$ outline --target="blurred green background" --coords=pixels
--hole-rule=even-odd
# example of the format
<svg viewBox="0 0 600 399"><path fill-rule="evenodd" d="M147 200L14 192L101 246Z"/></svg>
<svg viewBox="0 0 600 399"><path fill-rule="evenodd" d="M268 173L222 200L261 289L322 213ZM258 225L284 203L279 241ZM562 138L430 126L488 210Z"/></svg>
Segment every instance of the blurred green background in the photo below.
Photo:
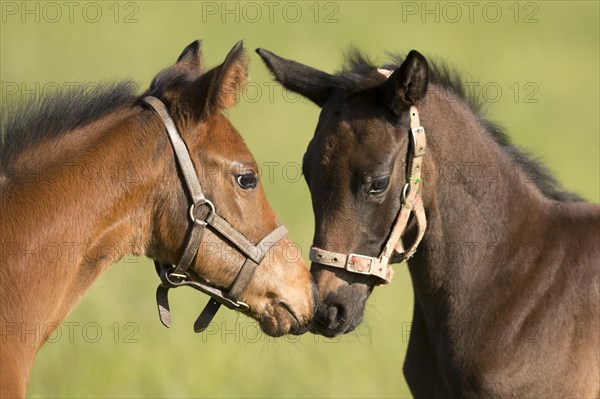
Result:
<svg viewBox="0 0 600 399"><path fill-rule="evenodd" d="M539 155L566 187L597 203L599 199L599 7L598 1L462 2L338 1L260 2L140 1L130 2L1 2L0 67L3 103L13 101L31 90L41 92L49 83L61 85L131 77L144 89L159 70L175 61L182 49L194 39L201 37L207 66L219 64L234 43L243 38L251 59L251 83L230 115L263 169L263 180L271 203L307 255L314 228L308 190L298 174L301 158L314 130L319 109L275 86L253 49L260 46L332 73L340 67L344 49L353 44L384 64L386 51L420 50L425 56L447 60L463 73L469 83L489 104L488 117L505 125L515 142ZM368 303L364 324L353 334L336 339L308 335L274 340L258 333L257 324L228 310L219 313L209 334L195 335L191 326L207 298L188 290L172 292L173 329L167 330L158 322L153 294L158 280L148 259L127 258L103 275L72 312L54 340L44 346L37 357L28 392L29 397L161 397L410 398L402 372L412 308L412 291L405 265L398 265L393 285L376 289Z"/></svg>

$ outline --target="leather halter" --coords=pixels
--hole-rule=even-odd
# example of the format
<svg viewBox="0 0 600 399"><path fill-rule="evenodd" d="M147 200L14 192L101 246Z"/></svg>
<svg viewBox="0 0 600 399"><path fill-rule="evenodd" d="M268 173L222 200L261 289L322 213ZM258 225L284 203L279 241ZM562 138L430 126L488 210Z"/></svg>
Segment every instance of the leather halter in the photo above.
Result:
<svg viewBox="0 0 600 399"><path fill-rule="evenodd" d="M418 109L412 105L409 110L410 116L410 134L412 145L409 149L410 156L406 171L410 171L402 192L402 203L401 208L390 235L379 257L374 257L353 253L345 254L322 249L312 246L309 257L311 261L331 267L341 268L353 273L377 276L380 280L379 284L385 284L390 283L394 272L389 263L401 263L413 256L424 235L427 226L426 217L420 192L421 182L422 161L426 148L426 138L424 128L420 125ZM418 227L418 234L412 245L406 251L403 245L402 238L407 228L411 213L415 215ZM395 250L398 255L392 258Z"/></svg>
<svg viewBox="0 0 600 399"><path fill-rule="evenodd" d="M168 289L184 286L191 287L212 297L194 324L194 330L199 333L206 329L221 305L243 312L249 309L247 304L239 300L257 267L261 263L269 249L279 242L288 234L283 224L277 227L255 245L216 213L214 204L204 196L199 180L185 143L178 130L165 105L156 97L148 96L143 99L160 117L166 129L191 200L188 216L192 226L182 255L177 265L171 265L155 260L155 266L161 280L156 292L156 296L160 320L167 327L171 326L170 309L168 299ZM228 243L245 255L246 259L228 292L202 282L194 280L190 277L188 270L198 251L204 231L208 225L225 238Z"/></svg>

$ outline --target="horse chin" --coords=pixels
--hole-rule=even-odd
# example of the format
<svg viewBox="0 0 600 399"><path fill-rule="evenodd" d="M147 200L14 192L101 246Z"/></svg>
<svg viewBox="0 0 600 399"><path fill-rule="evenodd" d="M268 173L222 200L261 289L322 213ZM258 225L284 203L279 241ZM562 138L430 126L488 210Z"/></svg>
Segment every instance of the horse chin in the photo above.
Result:
<svg viewBox="0 0 600 399"><path fill-rule="evenodd" d="M300 335L308 331L308 327L305 323L301 323L291 308L283 302L281 302L274 306L273 305L271 314L258 317L259 324L262 330L268 335L274 337L279 337L287 334Z"/></svg>
<svg viewBox="0 0 600 399"><path fill-rule="evenodd" d="M362 320L362 315L356 319L352 320L340 325L332 325L327 317L321 317L318 313L312 322L308 327L308 329L311 333L320 335L324 336L328 338L333 338L343 334L347 334L353 332L360 324Z"/></svg>
<svg viewBox="0 0 600 399"><path fill-rule="evenodd" d="M321 335L327 338L334 338L340 335L346 334L352 332L357 327L355 326L350 327L347 329L339 329L335 330L325 326L317 326L313 323L309 328L310 333Z"/></svg>

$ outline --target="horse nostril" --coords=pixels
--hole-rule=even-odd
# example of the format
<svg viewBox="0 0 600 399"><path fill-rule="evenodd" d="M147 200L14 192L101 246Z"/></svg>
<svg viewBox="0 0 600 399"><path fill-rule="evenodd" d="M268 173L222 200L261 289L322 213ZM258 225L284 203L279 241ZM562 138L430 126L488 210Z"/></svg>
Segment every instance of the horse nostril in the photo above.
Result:
<svg viewBox="0 0 600 399"><path fill-rule="evenodd" d="M345 323L346 319L346 309L344 305L337 303L331 304L327 306L329 325L329 329L335 330Z"/></svg>

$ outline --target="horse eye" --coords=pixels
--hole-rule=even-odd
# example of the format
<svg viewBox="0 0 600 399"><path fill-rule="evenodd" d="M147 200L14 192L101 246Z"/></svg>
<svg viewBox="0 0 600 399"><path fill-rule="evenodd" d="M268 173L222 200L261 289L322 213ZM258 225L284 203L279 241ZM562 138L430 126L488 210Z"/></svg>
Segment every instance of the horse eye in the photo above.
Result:
<svg viewBox="0 0 600 399"><path fill-rule="evenodd" d="M373 180L370 187L368 191L368 194L379 194L383 192L388 188L390 180L389 176L381 178L380 178Z"/></svg>
<svg viewBox="0 0 600 399"><path fill-rule="evenodd" d="M248 189L252 189L256 188L257 184L257 179L254 173L250 172L250 173L241 174L236 176L236 180L238 185L243 189L247 190Z"/></svg>

